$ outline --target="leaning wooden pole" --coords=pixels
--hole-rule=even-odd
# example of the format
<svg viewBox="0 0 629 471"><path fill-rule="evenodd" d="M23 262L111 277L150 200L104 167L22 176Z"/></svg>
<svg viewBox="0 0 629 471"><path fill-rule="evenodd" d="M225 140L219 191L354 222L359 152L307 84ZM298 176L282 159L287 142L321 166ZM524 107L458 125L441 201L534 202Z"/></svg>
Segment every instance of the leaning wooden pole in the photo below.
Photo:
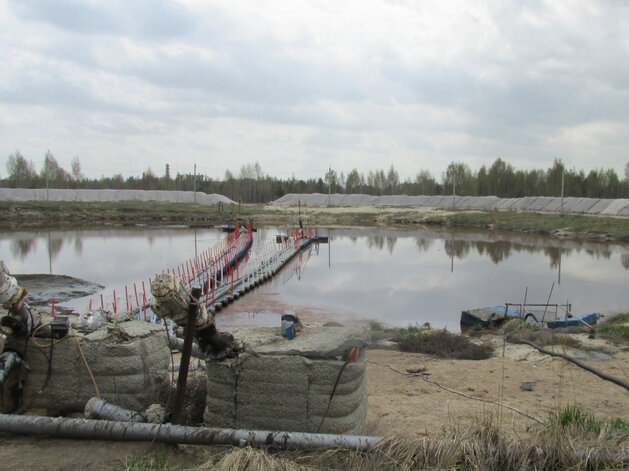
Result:
<svg viewBox="0 0 629 471"><path fill-rule="evenodd" d="M194 338L195 328L194 328L199 308L198 299L201 294L201 288L192 288L192 300L189 305L188 312L188 317L186 325L184 329L184 343L181 357L177 383L177 388L172 413L172 418L171 422L174 424L181 424L182 414L184 403L189 365Z"/></svg>
<svg viewBox="0 0 629 471"><path fill-rule="evenodd" d="M212 314L207 312L203 304L198 301L203 289L199 287L192 288L192 292L188 291L184 283L173 274L159 274L151 284L151 292L154 298L152 308L157 315L165 319L170 319L178 325L184 327L185 336L184 340L177 384L177 389L172 414L172 423L180 423L183 408L189 363L195 336L204 355L210 353L216 356L229 356L233 350L233 335L220 333L216 329Z"/></svg>

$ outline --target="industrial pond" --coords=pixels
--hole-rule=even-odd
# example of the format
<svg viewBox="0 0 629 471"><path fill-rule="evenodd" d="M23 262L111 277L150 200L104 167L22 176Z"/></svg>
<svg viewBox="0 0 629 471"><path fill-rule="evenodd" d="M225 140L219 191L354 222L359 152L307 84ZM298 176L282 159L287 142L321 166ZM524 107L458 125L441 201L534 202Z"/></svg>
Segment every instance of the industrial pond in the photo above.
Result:
<svg viewBox="0 0 629 471"><path fill-rule="evenodd" d="M464 309L510 303L542 303L570 303L574 313L597 312L606 314L629 310L629 245L561 240L547 237L486 232L446 232L427 230L336 229L318 231L329 236L329 243L314 245L298 256L271 280L245 295L217 314L218 327L227 330L243 326L279 326L279 313L292 308L306 324L321 324L332 321L348 324L374 320L390 326L420 325L426 323L458 332L460 313ZM83 312L92 306L111 306L115 289L118 296L133 296L150 277L193 257L226 236L220 229L162 228L137 227L122 229L0 233L0 257L14 275L66 275L97 284L88 295L79 289L69 296L75 299L57 303L57 308ZM254 235L254 251L286 230L278 228L260 228ZM40 276L42 284L51 279L51 286L38 294L40 303L51 305L44 297L57 297L52 281L59 277Z"/></svg>

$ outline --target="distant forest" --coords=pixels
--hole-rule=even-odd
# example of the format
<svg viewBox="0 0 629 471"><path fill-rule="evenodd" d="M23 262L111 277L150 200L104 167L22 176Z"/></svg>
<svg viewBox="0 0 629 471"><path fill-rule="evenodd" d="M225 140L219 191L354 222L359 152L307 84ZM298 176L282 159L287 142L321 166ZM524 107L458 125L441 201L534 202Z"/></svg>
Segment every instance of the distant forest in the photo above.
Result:
<svg viewBox="0 0 629 471"><path fill-rule="evenodd" d="M475 171L463 162L451 162L437 179L428 170L420 170L413 179L400 180L397 170L392 166L387 170L371 170L365 173L353 168L346 176L331 169L319 178L301 179L292 178L282 179L266 175L258 163L243 165L237 175L227 170L222 180L214 179L202 174L170 174L169 165L165 166L163 175L158 176L149 168L139 176L124 177L120 174L98 179L85 178L82 173L79 158L74 158L69 171L60 167L52 153L48 150L38 173L32 161L27 159L19 152L10 155L6 163L7 177L0 179L0 186L14 188L126 189L198 191L208 193L220 193L234 200L249 203L270 202L288 193L359 193L373 195L448 195L454 192L461 196L486 196L493 195L501 197L548 196L561 196L563 180L564 196L600 198L629 198L629 162L625 165L624 176L619 177L613 169L590 170L587 174L582 170L568 169L560 159L556 159L551 167L545 170L517 170L510 164L498 157L490 167L483 166Z"/></svg>

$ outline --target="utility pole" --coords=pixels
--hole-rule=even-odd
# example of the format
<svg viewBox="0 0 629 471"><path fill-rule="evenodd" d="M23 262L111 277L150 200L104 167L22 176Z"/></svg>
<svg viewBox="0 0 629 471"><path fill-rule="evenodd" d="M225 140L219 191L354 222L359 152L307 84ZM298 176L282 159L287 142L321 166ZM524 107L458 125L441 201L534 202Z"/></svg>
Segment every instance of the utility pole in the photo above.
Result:
<svg viewBox="0 0 629 471"><path fill-rule="evenodd" d="M331 183L332 177L331 170L331 166L329 166L328 179L329 179L328 183L329 197L328 205L330 208L331 204Z"/></svg>
<svg viewBox="0 0 629 471"><path fill-rule="evenodd" d="M564 181L565 169L562 169L561 189L561 208L560 217L564 217Z"/></svg>
<svg viewBox="0 0 629 471"><path fill-rule="evenodd" d="M197 202L196 197L196 162L194 165L194 173L193 184L194 202L195 203Z"/></svg>
<svg viewBox="0 0 629 471"><path fill-rule="evenodd" d="M456 177L453 173L453 208L456 208Z"/></svg>

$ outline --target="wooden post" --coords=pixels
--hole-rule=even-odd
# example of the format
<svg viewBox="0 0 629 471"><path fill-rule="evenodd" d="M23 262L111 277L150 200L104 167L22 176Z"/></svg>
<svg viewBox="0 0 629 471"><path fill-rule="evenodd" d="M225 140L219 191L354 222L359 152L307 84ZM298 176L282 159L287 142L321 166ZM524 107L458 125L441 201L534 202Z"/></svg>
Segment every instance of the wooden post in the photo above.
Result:
<svg viewBox="0 0 629 471"><path fill-rule="evenodd" d="M198 308L198 299L201 294L201 289L196 287L191 289L192 299L188 308L188 317L184 335L184 343L180 363L175 400L172 413L172 424L181 424L182 418L181 416L184 403L189 364L191 354Z"/></svg>

